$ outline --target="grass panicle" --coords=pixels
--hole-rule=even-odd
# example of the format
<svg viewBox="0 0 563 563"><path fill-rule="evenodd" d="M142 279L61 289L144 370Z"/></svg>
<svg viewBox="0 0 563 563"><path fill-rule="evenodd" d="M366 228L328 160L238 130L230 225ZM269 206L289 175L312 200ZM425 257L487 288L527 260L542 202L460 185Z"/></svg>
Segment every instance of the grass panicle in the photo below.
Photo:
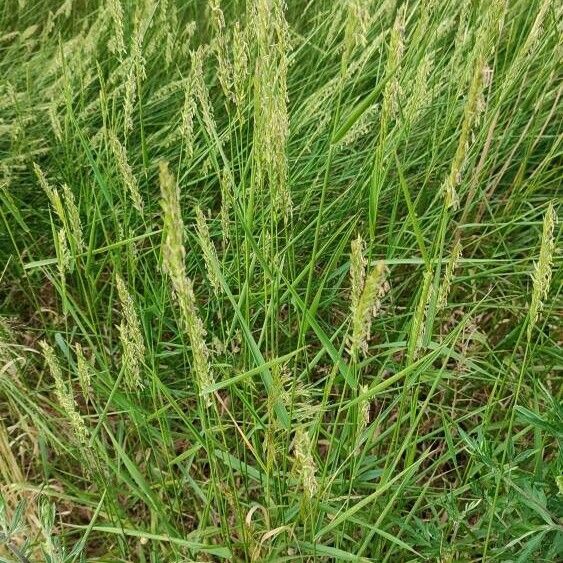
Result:
<svg viewBox="0 0 563 563"><path fill-rule="evenodd" d="M60 408L68 419L74 433L76 440L81 444L86 443L88 436L88 431L82 417L79 412L71 389L65 381L62 372L58 359L52 346L43 340L40 344L45 361L55 383L55 392Z"/></svg>
<svg viewBox="0 0 563 563"><path fill-rule="evenodd" d="M184 260L186 255L183 236L184 228L181 216L179 187L170 173L167 163L160 163L160 182L164 223L163 227L164 237L162 252L163 256L163 268L170 278L173 291L176 298L179 310L182 328L187 334L191 347L195 379L200 391L212 385L213 379L208 359L209 352L205 339L206 332L199 316L192 281L186 276ZM209 407L212 403L211 396L207 393L206 402Z"/></svg>
<svg viewBox="0 0 563 563"><path fill-rule="evenodd" d="M553 259L555 248L555 241L554 232L557 218L553 202L550 202L549 206L544 216L539 258L534 264L534 269L532 275L532 295L528 313L529 317L527 328L528 341L531 339L533 330L537 323L541 312L548 297L552 276Z"/></svg>
<svg viewBox="0 0 563 563"><path fill-rule="evenodd" d="M122 351L122 357L121 361L127 387L132 390L141 389L144 387L143 375L143 361L146 350L141 324L138 317L133 300L125 283L120 275L116 273L116 280L117 290L121 308L122 319L118 328L119 332Z"/></svg>

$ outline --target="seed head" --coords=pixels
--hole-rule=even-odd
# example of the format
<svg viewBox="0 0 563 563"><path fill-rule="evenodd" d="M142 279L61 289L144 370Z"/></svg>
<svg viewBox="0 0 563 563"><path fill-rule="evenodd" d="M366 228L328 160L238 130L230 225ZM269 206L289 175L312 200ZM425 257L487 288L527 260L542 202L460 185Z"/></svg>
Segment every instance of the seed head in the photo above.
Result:
<svg viewBox="0 0 563 563"><path fill-rule="evenodd" d="M91 380L91 366L90 364L84 355L81 345L78 343L75 344L75 349L77 364L78 377L84 400L88 402L90 398Z"/></svg>
<svg viewBox="0 0 563 563"><path fill-rule="evenodd" d="M249 57L249 49L246 30L242 30L238 21L234 24L232 44L233 65L232 69L234 94L235 102L237 109L237 115L241 116L246 104L246 96L249 73L248 65Z"/></svg>
<svg viewBox="0 0 563 563"><path fill-rule="evenodd" d="M415 360L419 351L423 347L425 332L425 322L427 315L429 305L432 298L432 284L433 272L431 268L424 272L422 286L420 294L413 318L409 338L407 354L410 363Z"/></svg>
<svg viewBox="0 0 563 563"><path fill-rule="evenodd" d="M294 457L294 470L300 482L301 487L308 502L314 497L318 490L318 485L316 477L316 465L312 453L312 448L310 436L304 427L300 426L296 429L293 447Z"/></svg>
<svg viewBox="0 0 563 563"><path fill-rule="evenodd" d="M405 122L411 125L415 123L424 109L429 103L431 99L428 86L428 77L432 70L434 62L433 58L431 54L426 54L418 67L414 79L410 88L410 96L406 103L404 113Z"/></svg>
<svg viewBox="0 0 563 563"><path fill-rule="evenodd" d="M219 296L221 289L221 284L218 272L218 266L219 262L216 250L210 235L206 219L199 205L196 209L196 224L199 243L202 250L207 272L208 279L216 296Z"/></svg>
<svg viewBox="0 0 563 563"><path fill-rule="evenodd" d="M116 135L110 132L109 137L110 144L112 149L117 167L123 182L129 192L134 207L142 216L144 207L142 198L140 194L138 184L128 161L127 154L125 147L121 144Z"/></svg>
<svg viewBox="0 0 563 563"><path fill-rule="evenodd" d="M84 251L84 245L82 227L78 210L73 193L68 186L69 185L63 184L63 194L66 212L68 217L69 237L74 244L76 252L80 253Z"/></svg>
<svg viewBox="0 0 563 563"><path fill-rule="evenodd" d="M456 151L449 174L444 181L442 187L446 207L457 211L459 205L459 199L457 193L457 188L462 180L462 176L470 146L472 132L486 106L484 91L492 74L486 62L490 56L503 22L505 4L506 0L493 0L484 15L484 20L478 31L473 50L470 59L469 67L471 74L469 89L465 103L462 123Z"/></svg>
<svg viewBox="0 0 563 563"><path fill-rule="evenodd" d="M53 102L48 105L47 111L53 132L56 138L60 142L62 142L63 134L62 128L59 117L58 112L57 103Z"/></svg>
<svg viewBox="0 0 563 563"><path fill-rule="evenodd" d="M255 117L253 145L257 185L261 188L269 188L269 196L271 201L274 220L281 218L287 222L292 212L292 199L288 183L287 146L289 131L287 80L288 59L287 54L289 39L288 25L284 15L285 3L281 0L254 0L251 25L255 34L256 49L257 53L254 78Z"/></svg>
<svg viewBox="0 0 563 563"><path fill-rule="evenodd" d="M361 236L358 233L358 237L352 241L351 246L350 272L351 286L351 305L352 311L357 310L365 282L365 273L367 262L364 256L365 243Z"/></svg>
<svg viewBox="0 0 563 563"><path fill-rule="evenodd" d="M163 210L163 216L164 222L163 229L164 233L163 256L163 266L165 273L170 276L173 286L175 292L177 289L177 285L184 275L184 269L185 251L183 243L184 230L184 226L181 214L179 189L168 168L168 164L163 162L160 166L161 203Z"/></svg>
<svg viewBox="0 0 563 563"><path fill-rule="evenodd" d="M209 92L206 84L204 78L203 66L206 60L208 51L204 46L200 46L192 55L191 83L195 96L199 103L204 124L208 134L215 143L220 146L220 139L218 134L212 105L209 96Z"/></svg>
<svg viewBox="0 0 563 563"><path fill-rule="evenodd" d="M189 79L186 83L184 94L184 102L181 117L181 126L180 131L186 156L190 159L193 155L194 139L194 118L196 106L193 89L193 82Z"/></svg>
<svg viewBox="0 0 563 563"><path fill-rule="evenodd" d="M170 278L173 292L178 304L183 329L187 332L192 349L193 363L193 368L197 385L201 394L202 390L212 385L213 381L212 373L208 361L209 352L205 340L206 333L198 312L192 282L186 275L184 262L185 254L183 239L184 230L181 215L179 197L179 189L170 172L167 163L163 162L160 165L160 179L164 225L163 224L164 237L162 250L163 258L163 269ZM207 407L212 405L212 395L208 392L205 396Z"/></svg>
<svg viewBox="0 0 563 563"><path fill-rule="evenodd" d="M46 363L55 382L55 393L60 406L67 417L78 441L83 444L87 441L88 431L82 418L77 409L76 403L71 390L64 381L60 365L53 349L46 341L41 341L40 343Z"/></svg>
<svg viewBox="0 0 563 563"><path fill-rule="evenodd" d="M124 120L124 129L125 135L133 129L133 114L137 96L137 85L135 76L134 67L131 65L127 73L127 78L125 84L125 90L123 106Z"/></svg>
<svg viewBox="0 0 563 563"><path fill-rule="evenodd" d="M533 329L536 324L545 301L548 296L551 282L553 257L555 246L555 242L554 231L557 218L553 203L551 201L544 217L541 243L539 259L534 265L534 270L532 274L533 285L532 296L529 311L529 320L527 330L527 335L529 341L531 338Z"/></svg>
<svg viewBox="0 0 563 563"><path fill-rule="evenodd" d="M133 114L138 95L138 88L142 81L146 79L145 60L143 55L142 44L146 24L140 16L136 18L135 24L129 57L124 61L124 65L126 74L124 102L123 108L124 112L124 123L125 135L133 129Z"/></svg>
<svg viewBox="0 0 563 563"><path fill-rule="evenodd" d="M145 69L146 62L143 53L143 38L147 23L140 17L138 17L135 23L135 28L132 40L130 58L129 64L134 68L136 77L139 82L143 81L146 77L146 67Z"/></svg>
<svg viewBox="0 0 563 563"><path fill-rule="evenodd" d="M211 11L211 20L216 35L213 40L212 45L217 61L217 76L226 98L235 101L235 97L233 91L233 66L229 57L228 40L225 31L225 22L223 13L221 9L219 0L209 0L209 7Z"/></svg>
<svg viewBox="0 0 563 563"><path fill-rule="evenodd" d="M462 248L461 243L458 239L454 246L446 267L443 280L438 291L438 298L436 306L438 311L442 310L448 303L448 297L454 276L455 270L461 257Z"/></svg>
<svg viewBox="0 0 563 563"><path fill-rule="evenodd" d="M365 138L369 131L373 130L374 125L380 108L379 104L372 104L361 116L341 140L341 144L344 146L348 146L354 144L359 139Z"/></svg>
<svg viewBox="0 0 563 563"><path fill-rule="evenodd" d="M221 208L220 212L223 247L226 247L230 239L230 210L231 210L234 197L234 181L233 176L229 168L225 167L221 176L220 182L221 194Z"/></svg>
<svg viewBox="0 0 563 563"><path fill-rule="evenodd" d="M71 273L73 269L72 259L71 254L69 250L67 238L65 229L61 228L58 232L57 241L57 262L60 276L64 279L66 272Z"/></svg>
<svg viewBox="0 0 563 563"><path fill-rule="evenodd" d="M456 188L461 183L462 177L462 173L466 163L467 154L469 150L471 134L473 127L480 111L483 112L484 102L482 99L483 93L483 81L485 64L483 58L479 58L476 62L464 110L464 115L457 147L455 155L451 165L450 172L443 184L443 190L446 207L456 210L459 206L459 200Z"/></svg>
<svg viewBox="0 0 563 563"><path fill-rule="evenodd" d="M350 0L347 5L347 16L343 44L343 68L346 68L350 57L355 48L360 47L365 47L367 43L367 35L369 28L370 17L368 3L364 0Z"/></svg>
<svg viewBox="0 0 563 563"><path fill-rule="evenodd" d="M40 185L46 194L56 214L58 215L61 222L65 223L65 217L63 205L58 191L49 184L43 172L39 166L35 163L33 163L34 170L37 177Z"/></svg>
<svg viewBox="0 0 563 563"><path fill-rule="evenodd" d="M122 311L122 319L119 326L120 340L122 348L122 365L124 370L126 386L131 390L143 388L143 383L141 377L142 360L145 354L145 346L140 323L136 313L133 301L121 276L118 273L116 276L117 288Z"/></svg>
<svg viewBox="0 0 563 563"><path fill-rule="evenodd" d="M369 399L361 399L358 406L359 415L357 421L357 429L356 433L357 439L357 445L359 445L361 437L362 432L366 429L369 424L370 420L370 404ZM362 385L359 389L360 396L366 393L368 389L368 385Z"/></svg>
<svg viewBox="0 0 563 563"><path fill-rule="evenodd" d="M70 240L76 253L83 252L84 246L81 223L78 209L72 192L67 185L63 185L63 192L64 204L57 189L51 187L42 171L38 165L34 163L34 170L41 186L47 195L54 210L58 216L65 230L65 245L68 249L68 240Z"/></svg>
<svg viewBox="0 0 563 563"><path fill-rule="evenodd" d="M165 60L167 68L171 65L174 59L175 51L175 36L178 23L178 18L177 7L175 3L173 3L166 12L166 22L165 27L166 31L165 50Z"/></svg>
<svg viewBox="0 0 563 563"><path fill-rule="evenodd" d="M108 45L111 52L121 57L125 54L126 50L124 40L124 24L123 9L121 4L121 0L108 0L108 7L109 13L112 19L114 33Z"/></svg>
<svg viewBox="0 0 563 563"><path fill-rule="evenodd" d="M541 4L533 24L522 49L525 54L530 53L535 47L542 35L544 21L553 2L552 0L544 0Z"/></svg>
<svg viewBox="0 0 563 563"><path fill-rule="evenodd" d="M380 309L380 300L387 290L385 279L386 265L381 261L376 264L374 269L367 275L366 279L356 303L352 302L352 335L350 341L349 352L353 361L357 361L359 352L366 354L368 349L368 343L370 336L371 322ZM353 299L357 299L354 295L355 288L353 291Z"/></svg>
<svg viewBox="0 0 563 563"><path fill-rule="evenodd" d="M401 66L404 50L404 42L405 26L407 3L404 3L399 9L391 32L386 72L390 78L385 87L383 99L382 112L384 118L395 116L398 114L398 109L399 97L401 94L401 88L399 80L399 71Z"/></svg>

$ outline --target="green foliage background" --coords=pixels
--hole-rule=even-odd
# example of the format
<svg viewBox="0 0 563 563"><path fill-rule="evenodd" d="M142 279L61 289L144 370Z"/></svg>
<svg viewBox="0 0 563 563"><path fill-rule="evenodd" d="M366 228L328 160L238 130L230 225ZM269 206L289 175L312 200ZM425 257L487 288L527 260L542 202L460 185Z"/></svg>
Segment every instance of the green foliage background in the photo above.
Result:
<svg viewBox="0 0 563 563"><path fill-rule="evenodd" d="M561 4L549 0L403 1L183 0L4 0L0 5L0 480L0 556L17 561L193 561L227 559L238 561L554 561L561 556L561 259L556 218L561 191ZM162 263L164 245L159 164L167 162L180 193L185 265L209 352L209 381L204 384L193 374L193 345ZM369 335L362 338L362 354L348 353L358 309L351 307L351 244L359 235L367 274L377 267L386 271L367 307ZM38 344L44 340L52 347L61 371L58 386ZM139 385L126 385L134 360L124 360L128 337L135 346ZM128 317L117 287L117 275L122 277L133 310ZM537 319L529 312L534 292L542 306ZM195 227L198 205L210 234ZM62 211L55 206L47 191L58 190ZM33 165L42 170L49 188L43 188ZM75 431L81 423L87 434L85 442ZM77 343L88 365L79 364Z"/></svg>

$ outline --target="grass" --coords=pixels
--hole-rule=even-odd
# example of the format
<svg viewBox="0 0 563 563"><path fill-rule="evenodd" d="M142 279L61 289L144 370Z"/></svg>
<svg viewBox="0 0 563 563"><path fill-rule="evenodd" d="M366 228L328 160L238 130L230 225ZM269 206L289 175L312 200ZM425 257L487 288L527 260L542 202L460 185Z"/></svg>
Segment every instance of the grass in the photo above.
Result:
<svg viewBox="0 0 563 563"><path fill-rule="evenodd" d="M384 1L178 0L4 0L0 10L0 558L9 561L511 561L556 561L563 553L560 267L561 128L560 5L550 0Z"/></svg>

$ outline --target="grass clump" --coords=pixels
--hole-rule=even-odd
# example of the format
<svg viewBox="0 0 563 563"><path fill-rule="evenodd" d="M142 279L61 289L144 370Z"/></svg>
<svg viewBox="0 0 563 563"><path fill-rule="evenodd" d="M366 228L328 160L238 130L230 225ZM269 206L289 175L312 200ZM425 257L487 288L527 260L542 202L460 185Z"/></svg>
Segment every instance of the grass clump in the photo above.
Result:
<svg viewBox="0 0 563 563"><path fill-rule="evenodd" d="M561 162L560 5L552 0L405 1L163 0L4 0L0 12L0 557L15 561L477 561L554 561L562 554L561 286L560 224Z"/></svg>

